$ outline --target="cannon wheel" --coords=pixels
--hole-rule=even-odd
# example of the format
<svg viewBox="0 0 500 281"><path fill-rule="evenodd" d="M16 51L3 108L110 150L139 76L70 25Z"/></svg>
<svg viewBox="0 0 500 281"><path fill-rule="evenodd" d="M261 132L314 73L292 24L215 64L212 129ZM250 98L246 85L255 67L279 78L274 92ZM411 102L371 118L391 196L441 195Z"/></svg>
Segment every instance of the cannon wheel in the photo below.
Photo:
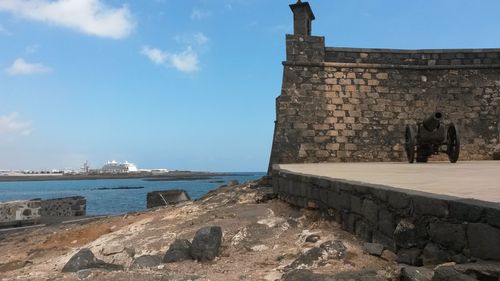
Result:
<svg viewBox="0 0 500 281"><path fill-rule="evenodd" d="M448 141L447 146L447 152L449 160L451 163L455 163L458 161L460 150L460 139L458 130L454 124L453 123L448 127L447 138Z"/></svg>
<svg viewBox="0 0 500 281"><path fill-rule="evenodd" d="M415 159L416 138L414 129L409 125L406 126L405 135L405 148L407 156L408 162L410 163L414 163Z"/></svg>

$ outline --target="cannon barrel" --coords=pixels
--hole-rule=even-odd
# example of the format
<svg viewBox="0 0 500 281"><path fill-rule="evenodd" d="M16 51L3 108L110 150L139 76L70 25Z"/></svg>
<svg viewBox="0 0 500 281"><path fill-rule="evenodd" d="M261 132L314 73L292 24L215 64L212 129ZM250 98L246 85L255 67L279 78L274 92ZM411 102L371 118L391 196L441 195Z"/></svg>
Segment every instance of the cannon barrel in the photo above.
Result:
<svg viewBox="0 0 500 281"><path fill-rule="evenodd" d="M431 132L437 129L440 125L441 121L442 121L444 116L442 112L434 112L431 116L424 120L423 123L422 123L426 130L431 131Z"/></svg>

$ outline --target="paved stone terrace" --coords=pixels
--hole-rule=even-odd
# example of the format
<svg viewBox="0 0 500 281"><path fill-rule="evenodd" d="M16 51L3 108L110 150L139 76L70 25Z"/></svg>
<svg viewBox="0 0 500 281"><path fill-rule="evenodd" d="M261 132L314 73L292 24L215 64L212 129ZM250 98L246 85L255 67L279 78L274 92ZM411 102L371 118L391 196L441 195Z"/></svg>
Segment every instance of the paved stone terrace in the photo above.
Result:
<svg viewBox="0 0 500 281"><path fill-rule="evenodd" d="M275 165L275 169L300 174L353 181L418 191L469 199L475 199L489 202L500 203L500 161L470 161L453 164L447 162L434 162L422 164L392 163L334 163L312 164L297 164Z"/></svg>

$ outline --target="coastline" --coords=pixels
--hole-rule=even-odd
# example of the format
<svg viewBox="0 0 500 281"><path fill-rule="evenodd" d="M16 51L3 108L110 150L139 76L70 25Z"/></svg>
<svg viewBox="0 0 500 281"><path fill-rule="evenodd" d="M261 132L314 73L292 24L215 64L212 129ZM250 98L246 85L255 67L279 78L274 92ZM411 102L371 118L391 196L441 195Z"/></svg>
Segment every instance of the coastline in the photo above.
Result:
<svg viewBox="0 0 500 281"><path fill-rule="evenodd" d="M171 172L167 174L156 175L149 173L119 174L110 174L88 175L32 175L0 176L0 182L32 181L52 181L75 180L94 180L117 179L149 179L152 181L170 181L193 180L202 180L213 179L219 176L235 176L243 174L241 173L222 173L200 172Z"/></svg>

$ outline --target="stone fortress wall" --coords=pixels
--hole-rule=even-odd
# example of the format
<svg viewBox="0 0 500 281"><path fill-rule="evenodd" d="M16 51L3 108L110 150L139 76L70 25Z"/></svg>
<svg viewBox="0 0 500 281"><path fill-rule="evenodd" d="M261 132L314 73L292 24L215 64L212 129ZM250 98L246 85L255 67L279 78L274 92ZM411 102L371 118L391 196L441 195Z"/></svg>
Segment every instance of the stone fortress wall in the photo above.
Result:
<svg viewBox="0 0 500 281"><path fill-rule="evenodd" d="M406 124L415 124L437 110L444 112L446 119L458 126L461 137L461 160L476 160L491 159L493 151L500 138L500 49L432 50L408 50L333 48L325 47L325 37L311 36L310 29L306 28L315 17L307 3L292 4L295 22L295 34L286 36L286 57L281 95L276 100L276 121L271 160L271 164L333 162L392 161L405 161L404 144L404 130Z"/></svg>

